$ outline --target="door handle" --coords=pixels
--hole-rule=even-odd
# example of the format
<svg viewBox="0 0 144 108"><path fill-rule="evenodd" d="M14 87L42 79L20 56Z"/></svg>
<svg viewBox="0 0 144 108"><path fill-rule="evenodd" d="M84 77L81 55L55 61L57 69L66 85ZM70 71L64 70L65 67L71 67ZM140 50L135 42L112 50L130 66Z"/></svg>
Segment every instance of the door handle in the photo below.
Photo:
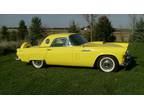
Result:
<svg viewBox="0 0 144 108"><path fill-rule="evenodd" d="M51 51L53 49L47 49L47 51Z"/></svg>
<svg viewBox="0 0 144 108"><path fill-rule="evenodd" d="M83 52L88 52L92 51L88 49L84 49L84 50L81 51Z"/></svg>

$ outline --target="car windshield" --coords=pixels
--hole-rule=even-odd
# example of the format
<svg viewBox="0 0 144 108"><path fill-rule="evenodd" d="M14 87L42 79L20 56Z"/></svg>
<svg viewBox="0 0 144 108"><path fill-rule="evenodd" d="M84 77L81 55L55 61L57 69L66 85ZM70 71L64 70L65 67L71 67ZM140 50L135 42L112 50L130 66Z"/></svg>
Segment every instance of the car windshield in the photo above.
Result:
<svg viewBox="0 0 144 108"><path fill-rule="evenodd" d="M78 34L74 34L74 35L69 36L70 41L72 45L76 45L75 46L84 44L88 42L84 37Z"/></svg>

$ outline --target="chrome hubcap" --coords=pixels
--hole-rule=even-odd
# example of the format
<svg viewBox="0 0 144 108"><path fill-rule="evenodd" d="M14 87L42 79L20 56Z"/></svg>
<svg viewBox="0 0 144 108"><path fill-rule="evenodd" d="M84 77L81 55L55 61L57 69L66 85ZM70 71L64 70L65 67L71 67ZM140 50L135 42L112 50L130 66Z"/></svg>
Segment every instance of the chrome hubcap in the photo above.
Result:
<svg viewBox="0 0 144 108"><path fill-rule="evenodd" d="M34 62L35 65L40 66L42 63L42 61L37 60L35 61Z"/></svg>
<svg viewBox="0 0 144 108"><path fill-rule="evenodd" d="M101 69L106 72L110 72L114 69L115 65L114 61L112 61L114 60L108 57L104 57L106 58L101 59L100 64Z"/></svg>

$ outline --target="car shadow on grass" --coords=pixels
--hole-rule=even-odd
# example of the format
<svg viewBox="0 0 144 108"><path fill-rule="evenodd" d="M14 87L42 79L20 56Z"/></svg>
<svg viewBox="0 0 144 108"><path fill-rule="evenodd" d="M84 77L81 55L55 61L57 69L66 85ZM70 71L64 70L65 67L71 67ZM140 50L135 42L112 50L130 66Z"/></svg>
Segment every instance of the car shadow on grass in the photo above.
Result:
<svg viewBox="0 0 144 108"><path fill-rule="evenodd" d="M45 65L44 68L61 68L74 69L95 69L92 67L86 67L74 66L67 66L55 65Z"/></svg>

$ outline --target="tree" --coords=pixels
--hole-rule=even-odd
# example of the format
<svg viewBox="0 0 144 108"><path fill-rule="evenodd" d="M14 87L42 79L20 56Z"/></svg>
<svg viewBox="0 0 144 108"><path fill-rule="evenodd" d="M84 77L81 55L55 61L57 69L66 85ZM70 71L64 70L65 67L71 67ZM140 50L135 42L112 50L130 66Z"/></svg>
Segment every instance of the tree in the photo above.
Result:
<svg viewBox="0 0 144 108"><path fill-rule="evenodd" d="M27 26L25 24L24 20L22 20L19 22L18 33L18 40L25 40L26 38L27 35L28 37L28 33ZM14 33L14 32L13 31L13 33Z"/></svg>
<svg viewBox="0 0 144 108"><path fill-rule="evenodd" d="M69 28L68 31L68 32L73 33L80 33L80 27L79 29L78 25L76 25L75 21L71 21L73 22L71 23Z"/></svg>
<svg viewBox="0 0 144 108"><path fill-rule="evenodd" d="M129 14L130 20L131 25L130 23L131 26L132 34L134 33L136 26L137 15L135 14Z"/></svg>
<svg viewBox="0 0 144 108"><path fill-rule="evenodd" d="M144 21L141 17L140 20L136 22L136 24L134 32L131 37L131 41L138 42L144 42Z"/></svg>
<svg viewBox="0 0 144 108"><path fill-rule="evenodd" d="M40 39L42 36L42 26L41 19L38 17L33 17L31 21L30 31L30 35L36 39Z"/></svg>
<svg viewBox="0 0 144 108"><path fill-rule="evenodd" d="M1 39L7 41L9 41L9 35L8 28L5 26L4 25L1 29Z"/></svg>
<svg viewBox="0 0 144 108"><path fill-rule="evenodd" d="M87 22L90 27L90 41L94 40L93 39L93 37L95 33L95 27L96 19L98 15L94 14L85 14L83 15Z"/></svg>
<svg viewBox="0 0 144 108"><path fill-rule="evenodd" d="M98 21L98 22L95 27L96 27L96 33L95 40L106 41L106 42L109 41L107 42L111 41L115 41L116 38L113 34L114 30L112 26L110 21L109 20L106 16L101 16Z"/></svg>

